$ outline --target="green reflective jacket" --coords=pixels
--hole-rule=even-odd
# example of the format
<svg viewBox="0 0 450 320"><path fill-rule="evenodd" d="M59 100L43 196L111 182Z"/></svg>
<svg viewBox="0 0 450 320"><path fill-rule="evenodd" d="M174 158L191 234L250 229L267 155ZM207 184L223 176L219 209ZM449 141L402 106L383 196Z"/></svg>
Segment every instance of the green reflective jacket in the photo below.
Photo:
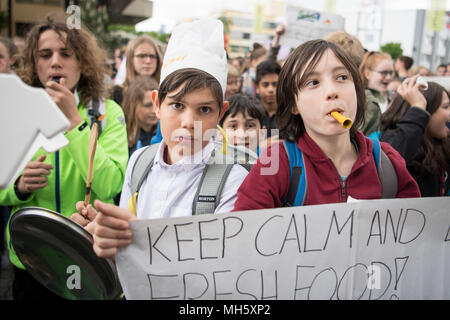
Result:
<svg viewBox="0 0 450 320"><path fill-rule="evenodd" d="M380 104L387 102L383 95L379 92L375 90L369 89L365 90L366 97L365 114L364 116L365 120L359 129L359 130L363 131L364 135L368 136L372 133L380 130L380 120L382 113L380 108Z"/></svg>
<svg viewBox="0 0 450 320"><path fill-rule="evenodd" d="M89 159L88 155L89 151L90 127L86 126L83 130L79 130L81 124L65 134L69 142L65 147L53 153L48 153L41 148L33 157L32 161L42 155L46 155L45 163L52 164L54 168L48 178L48 186L33 193L24 201L19 200L14 190L14 184L5 189L0 189L0 205L12 206L12 213L10 217L18 210L25 207L37 207L46 208L60 213L69 218L76 210L76 202L84 200L86 189L86 183ZM92 175L91 196L91 204L97 199L113 204L113 199L121 190L123 184L128 158L128 148L126 128L122 108L111 100L106 100L105 107L105 120L106 124L98 138ZM9 225L8 220L7 239L10 260L16 266L23 269L24 267L16 255L10 242ZM78 109L80 116L89 123L86 107L80 102Z"/></svg>

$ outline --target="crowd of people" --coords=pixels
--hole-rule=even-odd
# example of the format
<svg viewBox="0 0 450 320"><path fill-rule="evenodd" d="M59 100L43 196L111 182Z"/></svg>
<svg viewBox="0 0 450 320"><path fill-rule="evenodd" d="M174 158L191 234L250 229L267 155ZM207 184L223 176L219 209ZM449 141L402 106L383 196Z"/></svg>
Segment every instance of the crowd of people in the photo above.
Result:
<svg viewBox="0 0 450 320"><path fill-rule="evenodd" d="M437 197L449 195L450 148L449 141L450 106L448 90L438 83L417 81L418 77L433 75L427 68L415 66L411 57L401 56L394 61L389 54L378 51L367 51L356 37L342 31L301 44L282 61L276 60L285 29L282 24L276 29L270 48L255 43L245 57L230 58L224 47L222 23L211 18L176 26L167 46L162 48L150 36L140 35L114 53L114 74L108 73L106 52L86 28L69 29L63 19L50 17L30 30L25 41L14 43L12 39L0 37L0 73L14 73L30 86L43 88L70 121L70 128L64 133L70 144L54 153L38 152L11 186L0 191L0 202L6 233L6 249L14 269L13 299L59 298L31 277L17 256L10 242L9 219L19 209L32 206L56 211L78 223L93 235L95 252L100 257L113 259L119 248L130 244L132 236L129 226L130 220L189 216L200 210L215 213L305 205L346 202L350 196L355 199L379 199L384 197L372 151L377 143L396 171L397 189L389 198ZM222 154L227 155L227 149L247 155L243 164L234 159L222 177L223 181L213 203L202 204L198 199L208 171ZM86 207L83 202L88 168L88 147L91 127L94 122L100 127L95 157L91 202ZM303 157L303 171L308 176L304 199L289 198L299 181L292 172L291 151ZM352 120L351 128L345 128L330 115L334 111ZM434 76L450 76L450 63L437 66ZM137 172L142 163L141 159L147 159L145 170ZM124 79L119 79L119 68L125 68ZM115 80L114 85L105 80L108 76Z"/></svg>

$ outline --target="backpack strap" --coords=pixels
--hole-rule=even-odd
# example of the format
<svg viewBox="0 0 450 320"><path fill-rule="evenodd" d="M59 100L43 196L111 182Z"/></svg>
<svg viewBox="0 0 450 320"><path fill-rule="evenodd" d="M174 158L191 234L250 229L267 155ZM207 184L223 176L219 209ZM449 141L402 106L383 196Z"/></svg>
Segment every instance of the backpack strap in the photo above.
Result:
<svg viewBox="0 0 450 320"><path fill-rule="evenodd" d="M397 194L398 188L398 183L396 171L387 155L385 153L381 148L380 141L375 138L369 138L373 144L373 154L378 174L381 184L382 198L384 199L395 198Z"/></svg>
<svg viewBox="0 0 450 320"><path fill-rule="evenodd" d="M139 155L136 160L132 169L131 178L131 194L138 192L141 186L145 180L151 168L152 168L154 159L159 147L159 142L158 144L154 144L144 148L144 149Z"/></svg>
<svg viewBox="0 0 450 320"><path fill-rule="evenodd" d="M220 196L229 174L234 164L207 164L203 172L198 189L195 195L192 207L192 215L199 214L214 213L220 201Z"/></svg>
<svg viewBox="0 0 450 320"><path fill-rule="evenodd" d="M222 148L222 144L217 144L210 160L204 169L192 206L192 214L198 214L213 213L219 204L221 193L234 164L233 159L228 158L226 162L219 157L215 158L215 155L219 153ZM131 178L131 193L134 199L132 200L134 211L136 211L137 193L151 170L155 156L159 148L159 143L146 147L139 155L136 160L132 169ZM249 171L252 165L248 163L238 163Z"/></svg>
<svg viewBox="0 0 450 320"><path fill-rule="evenodd" d="M104 100L100 101L96 99L91 101L91 106L87 111L90 121L90 125L91 129L94 123L98 123L98 136L100 136L105 125L105 119L106 109L105 102Z"/></svg>
<svg viewBox="0 0 450 320"><path fill-rule="evenodd" d="M290 173L288 193L284 203L284 207L299 206L303 205L306 198L307 187L307 183L306 170L304 170L304 159L302 151L298 147L295 142L288 141L284 141L284 146L288 156L290 169Z"/></svg>
<svg viewBox="0 0 450 320"><path fill-rule="evenodd" d="M256 162L257 156L252 154L247 148L239 148L229 145L224 145L220 142L214 141L214 149L210 158L207 163L202 175L197 192L196 192L192 206L192 215L199 214L214 213L220 202L220 197L225 184L234 164L238 164L245 168L249 172L254 162Z"/></svg>

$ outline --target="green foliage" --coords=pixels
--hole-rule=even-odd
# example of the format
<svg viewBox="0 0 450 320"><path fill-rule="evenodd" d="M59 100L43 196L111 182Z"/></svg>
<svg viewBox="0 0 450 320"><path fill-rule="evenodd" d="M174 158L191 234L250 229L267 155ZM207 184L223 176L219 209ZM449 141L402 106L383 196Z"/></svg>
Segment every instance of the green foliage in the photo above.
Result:
<svg viewBox="0 0 450 320"><path fill-rule="evenodd" d="M390 54L393 60L397 59L398 57L402 55L403 51L403 50L400 43L399 43L390 42L385 44L380 48L382 52L384 52Z"/></svg>

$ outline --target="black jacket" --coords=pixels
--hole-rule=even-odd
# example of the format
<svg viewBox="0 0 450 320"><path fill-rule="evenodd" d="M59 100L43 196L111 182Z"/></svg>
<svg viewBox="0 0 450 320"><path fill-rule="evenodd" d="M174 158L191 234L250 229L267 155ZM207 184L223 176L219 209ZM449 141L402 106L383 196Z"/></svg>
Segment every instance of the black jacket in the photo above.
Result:
<svg viewBox="0 0 450 320"><path fill-rule="evenodd" d="M419 172L413 166L413 162L416 158L418 150L423 141L424 132L430 118L430 114L422 109L417 107L412 107L406 112L404 116L397 124L396 129L383 131L381 132L380 141L387 142L402 155L406 162L407 168L418 184L422 197L431 197L440 196L441 187L445 188L446 195L450 189L450 180L445 172L446 179L442 186L438 172L429 172L424 169ZM448 159L449 163L450 166L450 159Z"/></svg>

